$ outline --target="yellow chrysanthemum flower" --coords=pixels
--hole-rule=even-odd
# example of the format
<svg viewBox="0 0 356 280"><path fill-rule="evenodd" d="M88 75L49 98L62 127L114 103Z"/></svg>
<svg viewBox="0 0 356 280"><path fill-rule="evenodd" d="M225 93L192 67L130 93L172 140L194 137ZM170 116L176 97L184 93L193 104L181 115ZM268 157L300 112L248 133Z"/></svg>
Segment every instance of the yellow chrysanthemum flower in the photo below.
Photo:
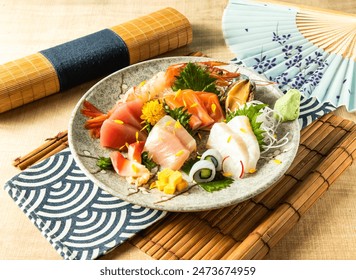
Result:
<svg viewBox="0 0 356 280"><path fill-rule="evenodd" d="M143 105L141 119L152 125L155 125L160 119L166 115L166 113L164 109L163 104L161 103L157 100L152 100L147 102Z"/></svg>

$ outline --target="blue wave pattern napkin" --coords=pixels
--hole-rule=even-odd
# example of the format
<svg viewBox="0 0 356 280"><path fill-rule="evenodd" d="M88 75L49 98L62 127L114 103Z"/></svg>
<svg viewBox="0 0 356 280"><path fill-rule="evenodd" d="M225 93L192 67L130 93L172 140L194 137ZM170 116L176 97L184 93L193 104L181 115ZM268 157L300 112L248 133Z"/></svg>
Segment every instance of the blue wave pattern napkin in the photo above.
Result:
<svg viewBox="0 0 356 280"><path fill-rule="evenodd" d="M148 227L165 216L166 212L146 208L134 205L117 198L102 190L86 177L76 164L68 148L59 153L25 170L6 183L5 189L16 203L64 259L75 259L84 260L97 258L118 246L138 232Z"/></svg>

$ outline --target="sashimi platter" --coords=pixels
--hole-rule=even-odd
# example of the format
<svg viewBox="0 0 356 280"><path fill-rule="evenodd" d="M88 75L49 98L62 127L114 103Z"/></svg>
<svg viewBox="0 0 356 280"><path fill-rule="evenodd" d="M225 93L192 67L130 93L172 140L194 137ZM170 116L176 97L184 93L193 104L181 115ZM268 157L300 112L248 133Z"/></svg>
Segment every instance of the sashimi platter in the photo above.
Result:
<svg viewBox="0 0 356 280"><path fill-rule="evenodd" d="M202 57L175 57L156 59L136 64L118 71L103 79L93 86L81 99L76 106L71 117L69 128L69 145L75 160L84 174L98 186L110 194L130 203L145 207L167 211L182 212L207 210L225 207L244 201L266 190L282 177L294 160L299 144L300 130L298 121L300 94L297 90L290 89L286 94L282 94L276 85L250 70L241 66Z"/></svg>

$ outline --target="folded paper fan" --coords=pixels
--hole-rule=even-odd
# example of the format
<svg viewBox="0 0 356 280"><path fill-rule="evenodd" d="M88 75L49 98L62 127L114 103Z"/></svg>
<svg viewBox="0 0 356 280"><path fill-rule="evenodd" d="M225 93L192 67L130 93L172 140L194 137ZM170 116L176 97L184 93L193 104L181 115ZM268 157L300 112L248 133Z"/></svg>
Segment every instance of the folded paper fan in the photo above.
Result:
<svg viewBox="0 0 356 280"><path fill-rule="evenodd" d="M355 64L356 58L356 16L338 13L331 13L326 11L295 7L291 7L279 4L266 3L258 1L238 0L230 0L223 14L222 25L223 32L226 43L236 56L236 60L240 61L246 66L252 68L259 73L265 75L268 79L277 83L280 89L284 92L291 88L299 89L306 100L310 98L329 108L345 105L348 111L356 111L356 68Z"/></svg>

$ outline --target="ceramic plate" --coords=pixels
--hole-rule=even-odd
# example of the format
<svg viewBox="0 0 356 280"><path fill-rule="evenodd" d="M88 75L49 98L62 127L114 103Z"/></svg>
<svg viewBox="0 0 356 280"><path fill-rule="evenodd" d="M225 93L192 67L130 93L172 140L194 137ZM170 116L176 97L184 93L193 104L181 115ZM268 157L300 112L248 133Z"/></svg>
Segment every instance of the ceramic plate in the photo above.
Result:
<svg viewBox="0 0 356 280"><path fill-rule="evenodd" d="M222 190L210 193L197 186L192 188L188 192L165 201L169 196L155 189L150 190L140 189L138 193L133 193L134 186L127 183L127 181L112 171L97 172L96 160L82 155L101 156L109 156L110 150L101 147L98 139L93 139L84 127L87 118L80 113L84 100L87 100L103 111L108 111L116 102L121 94L125 93L128 88L148 79L158 72L166 69L169 65L182 62L195 61L207 61L207 58L189 57L176 57L170 58L156 59L136 64L116 72L100 81L89 90L81 99L76 106L72 114L68 130L69 138L69 146L76 161L85 174L96 184L109 193L133 204L161 210L180 212L209 210L229 206L248 199L260 193L268 188L284 174L293 161L299 145L300 131L298 121L282 123L276 134L283 135L288 132L290 141L284 148L285 152L278 155L281 165L272 160L259 160L257 172L239 180L235 180L231 186ZM274 85L257 86L255 98L273 107L274 103L282 94ZM264 78L249 69L234 65L230 65L237 71L259 81Z"/></svg>

